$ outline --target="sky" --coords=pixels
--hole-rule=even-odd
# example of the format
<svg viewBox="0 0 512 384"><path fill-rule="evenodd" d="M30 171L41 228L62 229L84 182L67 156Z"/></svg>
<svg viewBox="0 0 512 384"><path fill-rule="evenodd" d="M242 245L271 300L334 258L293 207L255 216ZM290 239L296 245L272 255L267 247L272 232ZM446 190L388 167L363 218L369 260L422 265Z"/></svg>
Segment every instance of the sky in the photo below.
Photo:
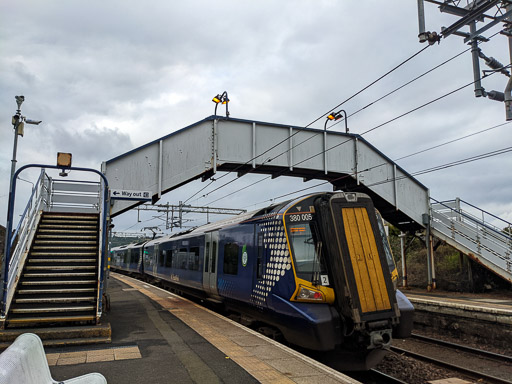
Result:
<svg viewBox="0 0 512 384"><path fill-rule="evenodd" d="M44 121L38 126L28 125L18 143L17 164L56 164L56 152L72 152L74 166L100 169L100 163L214 114L213 96L227 90L231 117L307 127L323 129L326 113L426 46L419 43L416 1L332 0L230 1L113 1L4 0L0 2L0 201L0 224L5 226L13 142L12 116L16 111L15 95L25 95L22 112L27 118ZM350 133L359 133L380 126L363 137L393 160L460 138L455 142L396 161L409 174L512 146L512 124L506 124L504 104L484 98L475 98L472 85L388 123L380 125L473 81L470 51L465 53L378 102L380 97L467 49L461 37L451 36L432 46L340 107L347 111ZM512 151L499 155L417 176L437 201L459 198L512 222ZM262 183L234 195L229 194L263 177L249 174L205 197L207 189L187 202L196 206L209 205L250 210L266 206L285 191L292 192L317 183L283 177ZM114 219L116 231L139 233L146 227L156 226L165 233L165 223L151 212L129 212ZM506 64L510 62L508 43L497 25L482 35L495 37L480 46L485 54ZM17 189L16 216L23 210L38 172L30 169L21 174ZM438 31L458 20L440 12L435 5L425 4L427 30ZM188 199L205 185L198 180L163 196L161 203L177 204ZM482 80L485 89L503 91L508 79L499 73ZM189 214L187 225L204 224L206 217ZM331 128L343 131L343 123ZM350 116L373 101L371 106Z"/></svg>

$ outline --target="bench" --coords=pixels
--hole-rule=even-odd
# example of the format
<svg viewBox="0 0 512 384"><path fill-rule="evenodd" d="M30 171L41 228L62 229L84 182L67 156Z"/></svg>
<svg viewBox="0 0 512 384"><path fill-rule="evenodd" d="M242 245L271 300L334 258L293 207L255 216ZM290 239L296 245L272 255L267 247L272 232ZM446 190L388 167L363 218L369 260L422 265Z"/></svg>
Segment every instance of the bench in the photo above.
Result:
<svg viewBox="0 0 512 384"><path fill-rule="evenodd" d="M99 373L92 373L62 381L57 381L52 378L46 357L42 342L37 335L30 333L26 333L19 336L4 352L0 354L0 384L106 384L107 382L104 376Z"/></svg>

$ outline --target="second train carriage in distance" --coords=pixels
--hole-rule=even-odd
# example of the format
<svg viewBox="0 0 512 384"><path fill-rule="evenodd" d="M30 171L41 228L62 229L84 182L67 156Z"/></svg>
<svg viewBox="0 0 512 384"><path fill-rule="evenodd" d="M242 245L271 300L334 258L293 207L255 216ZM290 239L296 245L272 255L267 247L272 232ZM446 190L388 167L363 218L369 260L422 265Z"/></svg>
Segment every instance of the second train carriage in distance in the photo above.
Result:
<svg viewBox="0 0 512 384"><path fill-rule="evenodd" d="M231 314L238 317L243 323L274 337L282 335L287 342L312 351L327 351L326 358L331 365L337 365L342 369L367 369L379 362L384 355L383 350L391 344L392 336L408 337L412 329L413 306L396 287L398 276L382 221L370 198L364 193L316 193L181 233L127 246L112 249L112 268L130 273L137 273L159 281L178 291L221 304Z"/></svg>

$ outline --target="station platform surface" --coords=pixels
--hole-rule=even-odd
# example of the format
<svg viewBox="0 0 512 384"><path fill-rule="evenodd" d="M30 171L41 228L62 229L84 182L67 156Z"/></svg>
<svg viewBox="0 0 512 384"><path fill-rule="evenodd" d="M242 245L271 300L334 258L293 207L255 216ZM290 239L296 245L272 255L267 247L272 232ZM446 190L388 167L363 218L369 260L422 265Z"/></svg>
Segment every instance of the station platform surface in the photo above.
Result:
<svg viewBox="0 0 512 384"><path fill-rule="evenodd" d="M464 313L469 317L478 318L504 324L512 324L512 292L508 292L484 293L480 294L476 293L464 293L435 290L430 292L415 288L411 289L401 289L403 293L407 296L416 309L421 309L434 312L460 315Z"/></svg>
<svg viewBox="0 0 512 384"><path fill-rule="evenodd" d="M112 309L104 316L104 320L112 325L112 344L92 345L70 348L46 349L47 357L54 380L63 380L92 372L99 372L105 376L109 384L124 383L258 383L358 383L352 379L291 349L179 296L123 275L111 273L108 285Z"/></svg>

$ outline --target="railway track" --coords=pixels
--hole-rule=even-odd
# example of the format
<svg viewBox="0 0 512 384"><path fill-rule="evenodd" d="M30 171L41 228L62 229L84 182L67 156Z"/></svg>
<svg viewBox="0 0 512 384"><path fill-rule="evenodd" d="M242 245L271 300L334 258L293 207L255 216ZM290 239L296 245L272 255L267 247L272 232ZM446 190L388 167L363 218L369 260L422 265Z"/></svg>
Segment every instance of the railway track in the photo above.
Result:
<svg viewBox="0 0 512 384"><path fill-rule="evenodd" d="M404 341L399 346L393 345L390 350L400 355L407 356L442 367L451 371L455 371L475 379L490 383L507 384L511 384L512 372L512 357L498 354L458 344L416 334L413 334L410 340Z"/></svg>
<svg viewBox="0 0 512 384"><path fill-rule="evenodd" d="M354 379L366 384L408 384L408 383L397 378L375 369L370 370L365 372L345 372L344 374L348 375Z"/></svg>
<svg viewBox="0 0 512 384"><path fill-rule="evenodd" d="M413 333L410 338L442 346L445 346L474 354L479 356L488 358L492 360L497 360L506 362L512 364L512 356L505 355L491 352L471 347L464 345L433 338L418 334Z"/></svg>

